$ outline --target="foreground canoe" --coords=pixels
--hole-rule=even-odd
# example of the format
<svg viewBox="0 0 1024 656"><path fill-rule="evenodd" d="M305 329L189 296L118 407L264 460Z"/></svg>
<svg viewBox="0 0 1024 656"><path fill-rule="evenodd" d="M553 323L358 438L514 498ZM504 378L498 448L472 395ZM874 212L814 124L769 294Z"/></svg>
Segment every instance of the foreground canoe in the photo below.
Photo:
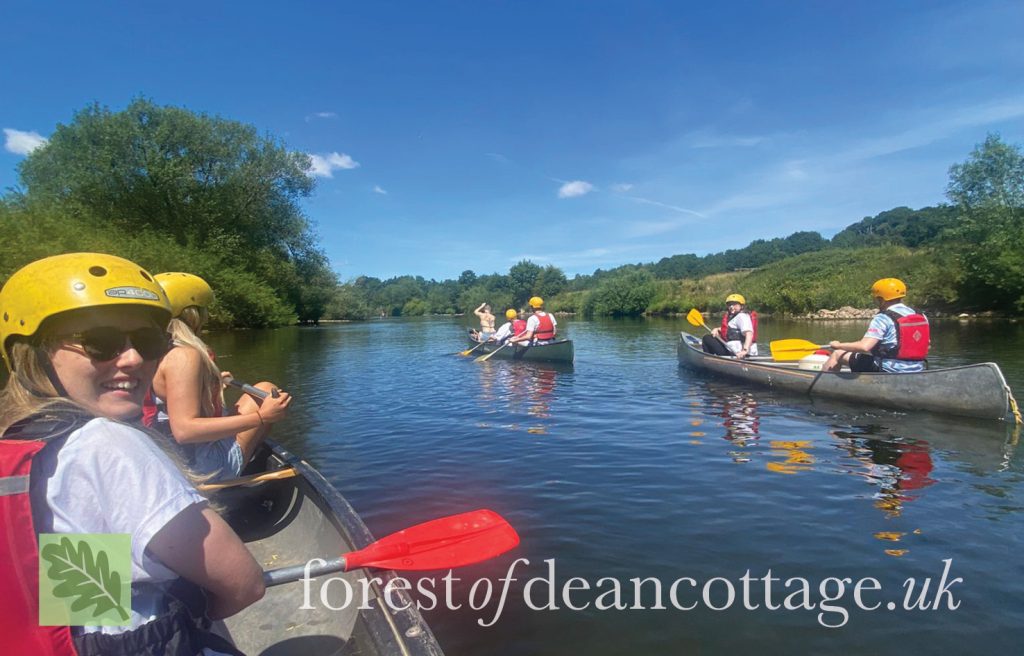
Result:
<svg viewBox="0 0 1024 656"><path fill-rule="evenodd" d="M851 372L829 373L801 370L795 362L776 362L768 358L742 360L703 353L699 337L682 332L677 350L679 365L698 370L704 370L777 389L809 395L815 398L829 398L876 407L884 407L899 410L922 410L951 415L1003 420L1010 412L1010 391L1001 371L994 362L898 374L884 373L855 373Z"/></svg>
<svg viewBox="0 0 1024 656"><path fill-rule="evenodd" d="M501 359L561 363L574 363L574 349L572 340L565 339L546 344L527 346L514 345L506 347L494 355L492 359ZM473 354L478 356L493 352L501 346L496 343L488 343L476 349ZM470 338L469 342L470 346L479 346L479 342Z"/></svg>
<svg viewBox="0 0 1024 656"><path fill-rule="evenodd" d="M366 569L315 578L310 588L311 609L299 609L304 603L303 582L294 582L268 588L265 598L216 626L216 630L230 638L246 654L284 656L326 656L339 654L438 656L443 652L413 603L407 610L392 610L384 601L383 587L395 574L374 569L368 576L378 576L384 584L372 583L368 608L359 609L362 599L360 580ZM212 498L229 524L239 534L264 570L303 564L313 558L332 558L367 545L374 539L348 502L311 466L269 441L246 472L268 471L295 466L298 476L266 482L253 487L233 487L217 492ZM321 585L335 576L346 578L355 594L355 600L342 610L328 609L321 601ZM327 587L327 601L336 608L344 605L344 586L338 582ZM410 600L403 590L391 595L397 608Z"/></svg>

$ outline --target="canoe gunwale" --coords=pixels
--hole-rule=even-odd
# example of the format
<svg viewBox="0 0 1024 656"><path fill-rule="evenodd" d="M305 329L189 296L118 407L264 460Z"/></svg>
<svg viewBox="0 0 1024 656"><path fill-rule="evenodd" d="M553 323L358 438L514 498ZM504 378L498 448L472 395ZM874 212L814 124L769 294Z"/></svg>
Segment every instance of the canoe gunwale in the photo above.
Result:
<svg viewBox="0 0 1024 656"><path fill-rule="evenodd" d="M384 587L398 576L392 571L373 570L366 575L374 592L370 600L371 610L360 609L359 616L379 654L410 656L444 656L441 648L430 628L417 609L415 603L401 586L393 586L392 597L398 607L406 606L405 610L393 610L385 603ZM361 549L374 541L374 537L358 514L341 493L336 490L316 468L272 440L268 438L263 444L269 449L271 460L296 469L300 475L294 479L302 487L309 487L304 492L310 502L327 506L325 517L351 546L353 550ZM327 558L333 554L323 554Z"/></svg>
<svg viewBox="0 0 1024 656"><path fill-rule="evenodd" d="M797 363L782 363L744 360L704 353L696 336L682 331L677 349L679 364L693 369L704 370L776 389L803 394L815 398L830 398L851 403L870 403L876 406L905 411L928 411L951 415L1004 420L1010 414L1010 395L1009 388L997 364L988 362L908 373L858 372L823 373L798 369Z"/></svg>

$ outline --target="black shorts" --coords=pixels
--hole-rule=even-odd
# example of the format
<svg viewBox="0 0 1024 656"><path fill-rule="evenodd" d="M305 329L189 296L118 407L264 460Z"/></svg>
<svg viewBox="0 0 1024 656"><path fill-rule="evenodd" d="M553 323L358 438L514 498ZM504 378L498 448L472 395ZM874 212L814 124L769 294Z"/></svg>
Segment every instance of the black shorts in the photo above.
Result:
<svg viewBox="0 0 1024 656"><path fill-rule="evenodd" d="M851 371L856 372L878 372L882 371L881 366L881 358L865 353L850 353L849 364Z"/></svg>

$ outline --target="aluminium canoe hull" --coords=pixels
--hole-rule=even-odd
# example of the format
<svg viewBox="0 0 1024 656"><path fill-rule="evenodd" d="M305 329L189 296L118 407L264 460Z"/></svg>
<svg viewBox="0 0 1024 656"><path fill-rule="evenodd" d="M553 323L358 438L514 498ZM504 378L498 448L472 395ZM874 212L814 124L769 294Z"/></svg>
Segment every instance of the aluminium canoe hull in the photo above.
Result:
<svg viewBox="0 0 1024 656"><path fill-rule="evenodd" d="M1010 392L1001 371L995 363L985 363L899 374L842 372L828 373L800 370L796 363L779 363L769 359L743 360L704 353L698 337L682 332L677 350L679 364L691 369L707 371L784 391L898 410L919 410L951 415L1004 420L1010 411Z"/></svg>
<svg viewBox="0 0 1024 656"><path fill-rule="evenodd" d="M395 576L394 572L358 570L316 578L310 586L311 609L304 610L304 584L300 581L268 588L265 598L215 626L216 630L233 641L245 654L284 656L326 656L346 654L425 656L442 656L442 650L414 604L406 610L393 610L384 602L383 586ZM211 501L221 506L221 514L240 536L264 570L302 564L316 557L327 559L364 547L374 538L346 500L312 466L268 440L245 473L256 473L291 466L299 471L296 477L266 482L256 486L228 488L214 494ZM321 585L335 577L343 577L350 584L355 599L342 610L327 608L321 600ZM344 605L344 586L336 582L328 587L327 600L335 609ZM360 609L363 576L378 576L384 583L372 583L368 608ZM391 595L396 607L410 601L403 590Z"/></svg>
<svg viewBox="0 0 1024 656"><path fill-rule="evenodd" d="M492 359L500 359L573 364L574 360L574 348L572 340L565 339L542 345L522 346L516 345L506 347L494 355ZM488 343L474 350L473 355L479 356L496 351L501 346L496 343L492 344ZM479 346L479 342L469 338L469 346Z"/></svg>

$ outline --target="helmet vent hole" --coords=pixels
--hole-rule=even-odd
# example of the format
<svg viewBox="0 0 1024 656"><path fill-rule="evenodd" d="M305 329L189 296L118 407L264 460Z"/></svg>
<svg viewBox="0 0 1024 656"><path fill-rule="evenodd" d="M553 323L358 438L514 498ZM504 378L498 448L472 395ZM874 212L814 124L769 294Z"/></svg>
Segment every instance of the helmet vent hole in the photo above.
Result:
<svg viewBox="0 0 1024 656"><path fill-rule="evenodd" d="M106 275L107 271L104 267L98 266L93 266L88 269L90 274L96 277L101 277Z"/></svg>
<svg viewBox="0 0 1024 656"><path fill-rule="evenodd" d="M4 322L9 321L9 316L7 312L5 312L3 316Z"/></svg>
<svg viewBox="0 0 1024 656"><path fill-rule="evenodd" d="M153 280L149 274L146 271L140 270L141 275L145 280L149 282L153 282Z"/></svg>

